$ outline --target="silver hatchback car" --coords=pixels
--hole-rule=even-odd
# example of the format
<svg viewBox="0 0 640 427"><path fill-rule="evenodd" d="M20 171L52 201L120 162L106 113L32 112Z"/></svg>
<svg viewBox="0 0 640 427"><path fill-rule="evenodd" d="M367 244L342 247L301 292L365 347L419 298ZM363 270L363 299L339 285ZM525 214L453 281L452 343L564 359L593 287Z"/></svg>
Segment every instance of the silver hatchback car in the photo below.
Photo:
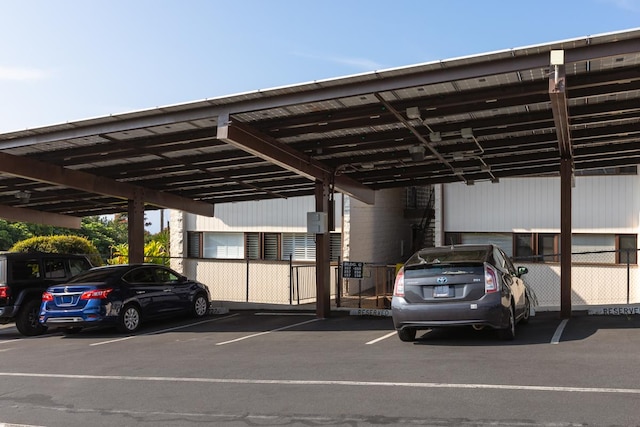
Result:
<svg viewBox="0 0 640 427"><path fill-rule="evenodd" d="M415 341L417 330L457 326L471 326L478 330L487 327L495 328L504 340L514 340L516 327L517 322L528 323L532 305L538 304L535 295L521 277L528 272L526 267L515 268L507 255L496 245L458 245L423 249L415 253L397 273L391 307L394 325L401 341Z"/></svg>

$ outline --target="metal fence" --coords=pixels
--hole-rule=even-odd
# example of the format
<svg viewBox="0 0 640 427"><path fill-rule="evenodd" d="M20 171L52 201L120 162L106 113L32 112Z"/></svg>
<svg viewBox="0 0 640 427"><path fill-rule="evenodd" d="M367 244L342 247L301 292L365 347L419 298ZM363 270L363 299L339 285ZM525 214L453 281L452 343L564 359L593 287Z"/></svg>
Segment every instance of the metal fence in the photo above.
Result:
<svg viewBox="0 0 640 427"><path fill-rule="evenodd" d="M171 265L188 276L196 279L207 285L214 301L226 301L296 305L316 302L316 268L314 263L304 263L289 261L237 260L171 258ZM580 306L640 303L640 275L637 263L637 249L618 251L593 251L572 253L572 306ZM330 292L334 304L339 307L387 308L390 301L398 265L388 265L376 263L364 263L363 278L342 278L342 262L331 263ZM560 307L560 254L532 257L521 257L513 259L515 266L526 266L529 272L523 277L536 294L540 309L556 309Z"/></svg>
<svg viewBox="0 0 640 427"><path fill-rule="evenodd" d="M640 303L640 287L637 260L638 249L630 249L614 251L589 251L572 253L571 285L572 291L571 306L581 306ZM520 257L513 260L515 266L526 266L529 271L524 277L525 281L536 293L540 307L556 308L560 306L560 253L533 257Z"/></svg>
<svg viewBox="0 0 640 427"><path fill-rule="evenodd" d="M296 305L315 302L316 298L316 271L315 264L284 261L209 259L173 258L171 262L173 267L184 274L201 282L209 288L212 300L217 301L224 301ZM331 295L335 296L335 281L337 277L337 265L331 265Z"/></svg>

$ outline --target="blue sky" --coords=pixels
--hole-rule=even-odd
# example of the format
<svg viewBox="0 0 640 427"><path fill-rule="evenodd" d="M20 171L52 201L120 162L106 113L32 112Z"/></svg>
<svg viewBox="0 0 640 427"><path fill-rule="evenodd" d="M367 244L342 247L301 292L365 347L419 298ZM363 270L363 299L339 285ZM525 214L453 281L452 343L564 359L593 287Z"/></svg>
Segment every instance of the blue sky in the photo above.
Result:
<svg viewBox="0 0 640 427"><path fill-rule="evenodd" d="M470 55L640 27L640 0L564 0L553 2L493 0L198 0L0 0L0 133L256 90Z"/></svg>

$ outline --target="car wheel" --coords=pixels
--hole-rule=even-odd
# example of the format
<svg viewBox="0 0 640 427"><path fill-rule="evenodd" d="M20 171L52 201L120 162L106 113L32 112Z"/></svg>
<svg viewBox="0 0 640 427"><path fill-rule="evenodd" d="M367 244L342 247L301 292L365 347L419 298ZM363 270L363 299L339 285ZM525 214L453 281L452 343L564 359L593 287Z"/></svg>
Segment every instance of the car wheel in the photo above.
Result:
<svg viewBox="0 0 640 427"><path fill-rule="evenodd" d="M197 318L203 317L208 313L209 307L209 302L207 298L202 294L197 294L192 304L192 315Z"/></svg>
<svg viewBox="0 0 640 427"><path fill-rule="evenodd" d="M515 336L515 317L514 312L513 305L510 305L509 310L509 316L508 325L506 328L499 330L500 338L506 341L514 340Z"/></svg>
<svg viewBox="0 0 640 427"><path fill-rule="evenodd" d="M34 336L43 334L47 329L47 327L39 323L39 317L41 301L33 299L26 302L16 317L16 327L20 333L26 336Z"/></svg>
<svg viewBox="0 0 640 427"><path fill-rule="evenodd" d="M120 332L127 333L132 333L139 329L141 322L141 316L139 308L134 304L128 304L122 310L120 314L117 327Z"/></svg>
<svg viewBox="0 0 640 427"><path fill-rule="evenodd" d="M525 296L525 303L524 312L522 317L520 321L523 325L529 323L530 318L531 306L530 301L528 296Z"/></svg>
<svg viewBox="0 0 640 427"><path fill-rule="evenodd" d="M70 335L75 335L79 333L82 329L81 327L70 327L68 328L64 328L62 332L65 336Z"/></svg>
<svg viewBox="0 0 640 427"><path fill-rule="evenodd" d="M401 341L406 342L410 342L415 341L416 333L416 329L412 328L403 328L405 329L398 330L397 333Z"/></svg>

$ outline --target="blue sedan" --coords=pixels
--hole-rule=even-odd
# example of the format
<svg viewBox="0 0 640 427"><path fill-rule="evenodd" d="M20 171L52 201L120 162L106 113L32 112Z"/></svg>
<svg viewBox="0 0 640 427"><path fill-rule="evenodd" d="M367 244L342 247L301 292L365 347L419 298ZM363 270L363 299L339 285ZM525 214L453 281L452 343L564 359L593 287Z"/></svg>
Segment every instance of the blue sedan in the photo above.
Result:
<svg viewBox="0 0 640 427"><path fill-rule="evenodd" d="M203 317L208 313L210 301L208 287L196 281L190 280L169 268L155 264L130 264L97 267L75 276L68 283L49 287L43 294L39 320L44 326L62 328L67 333L75 333L86 327L95 326L116 326L119 331L125 333L132 333L138 330L143 320L189 313L195 317Z"/></svg>

